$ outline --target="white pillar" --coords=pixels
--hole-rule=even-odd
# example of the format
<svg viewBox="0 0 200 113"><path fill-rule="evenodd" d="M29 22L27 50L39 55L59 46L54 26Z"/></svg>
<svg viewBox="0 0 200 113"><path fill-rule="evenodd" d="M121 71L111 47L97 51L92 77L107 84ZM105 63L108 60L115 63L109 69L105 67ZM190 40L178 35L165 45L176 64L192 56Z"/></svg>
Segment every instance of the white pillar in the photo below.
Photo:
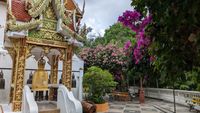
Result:
<svg viewBox="0 0 200 113"><path fill-rule="evenodd" d="M0 12L1 10L0 17L0 55L3 54L7 53L6 49L5 51L4 48L4 44L5 30L6 26L7 12L7 3L3 2L0 2Z"/></svg>
<svg viewBox="0 0 200 113"><path fill-rule="evenodd" d="M83 99L82 94L83 96L83 84L82 86L83 82L82 84L83 76L83 69L78 70L80 71L79 74L80 72L79 79L79 83L78 87L79 91L78 89L79 93L78 92L79 96L78 94L79 101L82 101Z"/></svg>

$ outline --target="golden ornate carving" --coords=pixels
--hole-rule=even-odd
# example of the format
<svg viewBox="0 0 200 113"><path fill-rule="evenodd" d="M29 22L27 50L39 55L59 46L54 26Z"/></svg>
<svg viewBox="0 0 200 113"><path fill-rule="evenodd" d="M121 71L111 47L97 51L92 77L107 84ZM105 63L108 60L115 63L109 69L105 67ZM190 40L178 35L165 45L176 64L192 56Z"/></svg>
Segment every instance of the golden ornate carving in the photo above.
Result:
<svg viewBox="0 0 200 113"><path fill-rule="evenodd" d="M21 111L21 105L22 103L18 101L13 101L13 105L11 106L13 106L13 110L14 112L19 111Z"/></svg>
<svg viewBox="0 0 200 113"><path fill-rule="evenodd" d="M55 31L42 29L40 30L30 30L29 33L29 38L32 38L45 39L59 41L63 41L63 37Z"/></svg>
<svg viewBox="0 0 200 113"><path fill-rule="evenodd" d="M43 29L44 29L56 31L57 23L58 22L54 21L48 19L44 19L43 23L43 27L42 25Z"/></svg>
<svg viewBox="0 0 200 113"><path fill-rule="evenodd" d="M27 43L27 58L28 58L32 55L31 52L31 50L37 45L33 45L29 44L29 46Z"/></svg>
<svg viewBox="0 0 200 113"><path fill-rule="evenodd" d="M67 48L67 42L55 41L43 39L29 38L27 38L27 42L28 44L37 45L50 47L59 48Z"/></svg>
<svg viewBox="0 0 200 113"><path fill-rule="evenodd" d="M72 45L69 45L66 51L65 55L65 59L63 61L63 71L62 75L63 73L62 77L63 83L67 88L71 90L71 80L72 66L72 55L73 49Z"/></svg>
<svg viewBox="0 0 200 113"><path fill-rule="evenodd" d="M65 49L60 49L62 48L58 49L61 54L59 59L62 60L64 60L65 54Z"/></svg>
<svg viewBox="0 0 200 113"><path fill-rule="evenodd" d="M56 16L53 9L52 5L50 4L49 6L44 13L44 18L50 19L53 20L51 19L56 20Z"/></svg>
<svg viewBox="0 0 200 113"><path fill-rule="evenodd" d="M57 84L58 76L58 68L59 56L57 55L56 57L54 54L53 59L52 70L53 70L52 74L51 83L53 84Z"/></svg>
<svg viewBox="0 0 200 113"><path fill-rule="evenodd" d="M16 56L14 60L13 61L14 72L13 75L14 79L13 84L14 85L13 96L12 95L13 99L12 101L13 105L13 108L12 108L14 112L22 110L21 109L22 94L23 86L24 75L25 67L26 53L27 52L26 49L26 39L15 39L10 41L16 42L12 45L14 45L14 49L16 52Z"/></svg>
<svg viewBox="0 0 200 113"><path fill-rule="evenodd" d="M59 56L57 55L58 56L54 55L52 57L53 61L51 65L51 70L50 79L50 83L53 84L57 84L58 76L58 66ZM53 100L54 90L52 87L50 90L49 100Z"/></svg>
<svg viewBox="0 0 200 113"><path fill-rule="evenodd" d="M61 75L62 79L62 84L66 86L67 86L67 82L66 77L67 79L66 75L67 71L67 49L65 49L65 52L63 56L64 57L63 62L62 77Z"/></svg>
<svg viewBox="0 0 200 113"><path fill-rule="evenodd" d="M51 0L42 0L38 1L41 2L36 4L38 5L34 7L34 5L30 10L29 8L28 12L32 17L36 17L40 15L38 14L41 14L44 10L45 12L45 10L49 5L51 2Z"/></svg>
<svg viewBox="0 0 200 113"><path fill-rule="evenodd" d="M11 83L10 96L10 104L12 102L13 98L14 89L13 85L15 80L15 76L14 72L16 71L14 71L16 67L17 66L13 64L12 69L13 71L12 72ZM8 52L12 59L12 62L14 63L16 59L15 60L16 55L16 51L11 47L8 47L6 48Z"/></svg>

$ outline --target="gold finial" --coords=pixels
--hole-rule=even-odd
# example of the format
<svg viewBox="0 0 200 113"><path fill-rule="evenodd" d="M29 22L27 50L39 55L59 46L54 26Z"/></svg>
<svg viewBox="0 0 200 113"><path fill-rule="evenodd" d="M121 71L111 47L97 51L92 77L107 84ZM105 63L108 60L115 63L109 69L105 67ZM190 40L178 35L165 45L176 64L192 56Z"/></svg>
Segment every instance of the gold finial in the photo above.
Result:
<svg viewBox="0 0 200 113"><path fill-rule="evenodd" d="M43 57L42 55L38 62L38 69L44 69L46 62L44 58Z"/></svg>

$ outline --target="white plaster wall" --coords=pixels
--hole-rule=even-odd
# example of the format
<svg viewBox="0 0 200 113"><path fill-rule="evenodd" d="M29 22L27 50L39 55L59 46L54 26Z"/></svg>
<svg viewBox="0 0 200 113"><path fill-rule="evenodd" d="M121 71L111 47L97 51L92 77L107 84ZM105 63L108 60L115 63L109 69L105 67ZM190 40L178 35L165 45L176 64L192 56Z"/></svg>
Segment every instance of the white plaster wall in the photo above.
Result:
<svg viewBox="0 0 200 113"><path fill-rule="evenodd" d="M83 76L83 72L84 64L83 60L79 58L75 55L73 57L72 66L72 70L75 72L73 72L75 76L76 82L76 88L72 88L72 91L76 99L79 99L77 100L82 101L82 96L83 92L82 94L83 90L82 92L83 88L82 83Z"/></svg>
<svg viewBox="0 0 200 113"><path fill-rule="evenodd" d="M8 70L3 70L5 82L5 89L0 89L0 103L6 104L9 103L9 96L10 92L11 80L12 71ZM4 56L2 55L0 55L0 68L11 68L12 66L12 60L11 58L8 54Z"/></svg>
<svg viewBox="0 0 200 113"><path fill-rule="evenodd" d="M6 22L7 12L7 6L5 2L1 2L0 0L0 47L4 46L3 45L4 37Z"/></svg>

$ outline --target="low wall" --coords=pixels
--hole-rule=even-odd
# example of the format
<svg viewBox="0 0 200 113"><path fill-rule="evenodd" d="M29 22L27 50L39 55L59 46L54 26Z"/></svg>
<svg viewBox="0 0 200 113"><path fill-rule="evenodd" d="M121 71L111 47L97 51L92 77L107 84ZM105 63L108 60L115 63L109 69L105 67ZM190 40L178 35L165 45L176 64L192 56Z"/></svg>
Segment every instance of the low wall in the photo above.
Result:
<svg viewBox="0 0 200 113"><path fill-rule="evenodd" d="M145 93L145 97L155 98L156 99L160 99L166 101L173 102L173 89L169 89L157 88L144 88ZM200 92L196 91L192 91L180 90L175 90L176 103L183 105L186 105L187 106L186 100L192 100L192 98L196 96L200 97ZM138 93L138 89L140 88L131 86L129 89L130 93Z"/></svg>

